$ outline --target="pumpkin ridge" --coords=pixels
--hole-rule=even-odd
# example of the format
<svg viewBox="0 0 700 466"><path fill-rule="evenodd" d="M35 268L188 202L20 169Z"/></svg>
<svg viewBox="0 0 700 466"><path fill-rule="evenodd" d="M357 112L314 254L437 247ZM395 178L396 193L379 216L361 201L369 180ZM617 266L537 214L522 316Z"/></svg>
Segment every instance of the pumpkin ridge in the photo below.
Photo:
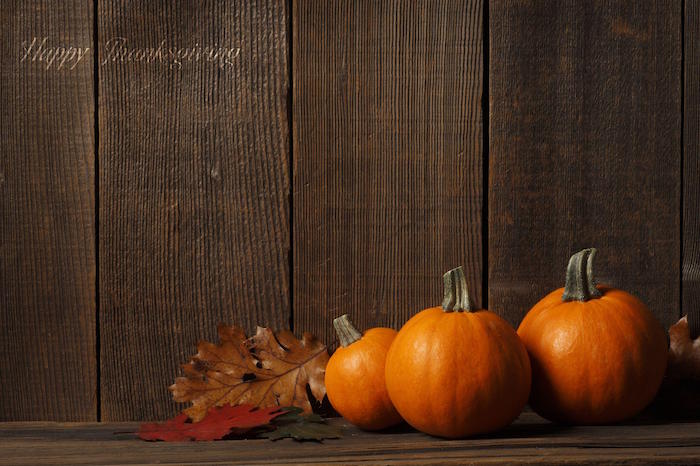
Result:
<svg viewBox="0 0 700 466"><path fill-rule="evenodd" d="M489 311L480 311L479 318L474 319L478 326L475 331L486 336L479 342L484 346L483 350L487 356L498 351L501 357L485 361L487 365L485 373L489 376L483 382L494 388L488 392L489 397L500 400L501 408L506 407L510 409L483 411L482 404L477 404L480 417L487 419L486 426L482 426L483 431L488 431L513 421L519 413L521 408L526 402L528 397L530 384L530 365L526 350L513 328L496 314ZM522 377L520 382L527 382L522 394L515 397L513 383L508 380L513 372L513 367L517 368L518 377Z"/></svg>
<svg viewBox="0 0 700 466"><path fill-rule="evenodd" d="M657 376L662 379L665 369L665 362L667 358L667 349L665 343L666 334L660 331L660 326L654 326L655 317L644 303L634 296L621 290L617 290L627 312L628 319L631 320L636 329L637 338L631 338L629 334L625 332L628 339L629 354L637 356L632 365L637 370L635 375L638 380L645 381L644 373L638 370L649 365L656 366L650 361L655 358L663 360L664 364L656 364L660 367L663 366L663 371L659 370ZM644 405L648 404L656 394L656 390L649 390L644 394L647 399ZM653 349L655 345L655 341L664 343L662 348ZM637 389L638 396L642 398L642 393ZM642 349L644 354L634 350Z"/></svg>

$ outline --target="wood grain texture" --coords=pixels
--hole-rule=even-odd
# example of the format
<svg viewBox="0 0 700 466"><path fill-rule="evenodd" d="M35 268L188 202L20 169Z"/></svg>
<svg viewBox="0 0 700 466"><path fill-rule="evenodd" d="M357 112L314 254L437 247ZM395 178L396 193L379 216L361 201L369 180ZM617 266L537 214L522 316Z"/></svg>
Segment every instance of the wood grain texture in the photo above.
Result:
<svg viewBox="0 0 700 466"><path fill-rule="evenodd" d="M100 279L102 407L103 420L164 419L179 410L166 387L180 374L179 366L195 353L198 339L216 341L216 326L218 322L235 323L253 331L256 326L287 327L290 313L289 280L289 150L287 108L288 86L288 8L285 0L179 2L175 0L105 0L99 2L100 82L99 93ZM163 47L163 60L156 54L136 52L122 62L110 60L108 41L125 37L128 50ZM239 55L232 54L229 64L206 58L207 52L179 52L180 48L240 47ZM175 48L181 65L173 64L169 50Z"/></svg>
<svg viewBox="0 0 700 466"><path fill-rule="evenodd" d="M2 333L0 340L0 420L96 420L95 241L94 152L94 105L92 48L93 20L92 1L68 0L60 2L15 0L0 2L0 135L2 139L0 162L0 326ZM53 54L57 46L89 48L89 52L72 69L68 66L59 68Z"/></svg>
<svg viewBox="0 0 700 466"><path fill-rule="evenodd" d="M463 264L474 300L481 303L482 124L481 113L483 58L482 1L405 1L401 2L335 1L294 1L293 105L294 203L293 227L294 273L294 328L299 331L311 331L330 344L333 340L331 320L347 312L359 328L384 325L398 328L417 311L442 302L442 273Z"/></svg>
<svg viewBox="0 0 700 466"><path fill-rule="evenodd" d="M560 426L548 423L531 412L524 412L514 424L500 432L462 440L443 440L428 436L403 426L387 432L377 433L363 432L339 418L328 422L343 428L344 436L341 440L328 440L321 444L313 442L298 443L288 439L272 443L268 440L236 440L216 442L150 443L136 440L132 433L139 427L134 423L70 424L32 423L0 424L0 464L68 464L72 465L143 464L338 464L515 464L525 463L550 464L700 464L700 423L654 423L605 426Z"/></svg>
<svg viewBox="0 0 700 466"><path fill-rule="evenodd" d="M490 307L517 325L529 308L548 292L563 285L567 260L572 253L589 246L599 248L596 267L599 280L639 295L666 327L678 319L680 259L681 2L669 0L653 2L517 0L491 2L490 21L489 301Z"/></svg>
<svg viewBox="0 0 700 466"><path fill-rule="evenodd" d="M684 121L683 144L683 258L682 291L682 314L688 315L692 331L694 337L700 336L700 0L685 0L684 53Z"/></svg>

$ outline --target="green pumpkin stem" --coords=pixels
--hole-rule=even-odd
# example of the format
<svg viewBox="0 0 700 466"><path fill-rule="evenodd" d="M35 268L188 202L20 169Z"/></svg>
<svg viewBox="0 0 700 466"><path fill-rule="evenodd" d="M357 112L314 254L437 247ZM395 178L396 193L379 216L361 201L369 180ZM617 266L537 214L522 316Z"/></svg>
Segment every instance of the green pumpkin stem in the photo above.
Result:
<svg viewBox="0 0 700 466"><path fill-rule="evenodd" d="M474 309L468 293L467 283L463 268L460 266L449 271L443 275L444 287L444 298L442 307L445 312L462 311L472 312Z"/></svg>
<svg viewBox="0 0 700 466"><path fill-rule="evenodd" d="M597 288L593 271L593 261L597 250L594 248L587 248L575 254L570 258L567 269L566 278L565 290L562 297L562 301L579 301L584 302L593 299L600 298L602 295L601 291Z"/></svg>
<svg viewBox="0 0 700 466"><path fill-rule="evenodd" d="M333 320L333 325L338 336L340 343L343 347L346 347L357 341L362 337L362 333L351 323L347 314L345 314Z"/></svg>

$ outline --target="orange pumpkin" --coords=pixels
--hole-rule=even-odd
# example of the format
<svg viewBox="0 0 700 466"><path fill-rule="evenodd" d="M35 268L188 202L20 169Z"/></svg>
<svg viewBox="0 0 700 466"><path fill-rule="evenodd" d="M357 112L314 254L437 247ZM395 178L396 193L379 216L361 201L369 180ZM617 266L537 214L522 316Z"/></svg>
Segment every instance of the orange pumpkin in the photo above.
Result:
<svg viewBox="0 0 700 466"><path fill-rule="evenodd" d="M346 314L334 320L334 325L341 344L331 357L326 367L325 382L328 398L334 409L350 422L365 430L378 430L400 423L402 419L393 406L387 394L384 377L385 361L387 352L397 333L394 329L386 328L374 328L367 330L363 336L350 322Z"/></svg>
<svg viewBox="0 0 700 466"><path fill-rule="evenodd" d="M586 249L572 256L568 264L565 288L558 289L545 297L532 308L521 323L518 333L528 350L533 368L533 383L530 404L540 415L554 421L579 424L599 424L620 421L641 411L654 397L662 381L666 366L667 354L667 342L663 328L643 303L632 295L624 291L605 286L596 286L592 268L596 249Z"/></svg>
<svg viewBox="0 0 700 466"><path fill-rule="evenodd" d="M470 303L464 271L460 267L444 274L445 298L442 306L423 310L410 319L399 332L387 355L386 366L386 383L390 398L403 418L415 428L432 435L450 438L456 438L493 431L508 425L519 415L528 398L530 386L530 366L527 353L513 328L497 315L486 310L475 310Z"/></svg>

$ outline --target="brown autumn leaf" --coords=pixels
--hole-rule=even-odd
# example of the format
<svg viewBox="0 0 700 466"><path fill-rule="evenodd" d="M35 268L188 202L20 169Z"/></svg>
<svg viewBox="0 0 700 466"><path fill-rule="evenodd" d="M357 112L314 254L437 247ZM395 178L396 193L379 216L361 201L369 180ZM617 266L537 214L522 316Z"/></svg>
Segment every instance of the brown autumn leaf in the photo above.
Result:
<svg viewBox="0 0 700 466"><path fill-rule="evenodd" d="M221 340L219 344L202 341L198 344L198 353L183 367L186 376L177 378L174 384L169 387L176 402L192 402L192 406L183 411L195 422L203 419L209 408L215 406L245 404L263 408L277 406L297 406L307 412L312 411L306 388L308 384L313 396L320 401L326 393L324 381L325 368L329 358L326 346L310 333L305 333L300 341L289 331L274 332L268 328L258 327L256 335L247 339L244 331L239 327L220 324L217 329Z"/></svg>
<svg viewBox="0 0 700 466"><path fill-rule="evenodd" d="M692 380L700 382L700 338L691 339L687 318L684 316L675 324L670 327L669 332L670 348L669 346L668 375L671 379L678 380Z"/></svg>
<svg viewBox="0 0 700 466"><path fill-rule="evenodd" d="M669 328L669 348L667 372L664 381L650 410L655 415L663 419L688 420L696 420L700 414L700 338L691 339L687 316L683 318Z"/></svg>

